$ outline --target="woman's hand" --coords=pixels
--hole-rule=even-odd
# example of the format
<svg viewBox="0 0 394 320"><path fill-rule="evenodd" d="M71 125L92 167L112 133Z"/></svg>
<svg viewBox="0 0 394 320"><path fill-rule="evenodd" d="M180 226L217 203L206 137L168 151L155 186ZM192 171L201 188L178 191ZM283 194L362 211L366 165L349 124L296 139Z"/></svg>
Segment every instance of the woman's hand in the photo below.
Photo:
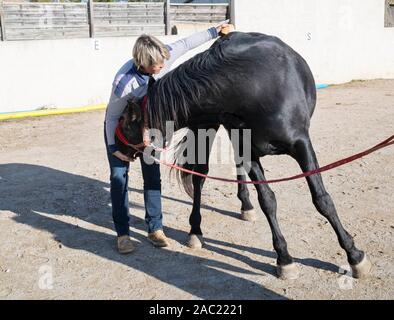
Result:
<svg viewBox="0 0 394 320"><path fill-rule="evenodd" d="M128 162L134 162L136 158L132 158L127 156L121 152L120 151L116 151L112 154L116 157L123 161Z"/></svg>
<svg viewBox="0 0 394 320"><path fill-rule="evenodd" d="M225 35L235 30L233 25L228 23L230 21L228 20L227 20L221 23L217 26L216 27L218 34L221 36Z"/></svg>

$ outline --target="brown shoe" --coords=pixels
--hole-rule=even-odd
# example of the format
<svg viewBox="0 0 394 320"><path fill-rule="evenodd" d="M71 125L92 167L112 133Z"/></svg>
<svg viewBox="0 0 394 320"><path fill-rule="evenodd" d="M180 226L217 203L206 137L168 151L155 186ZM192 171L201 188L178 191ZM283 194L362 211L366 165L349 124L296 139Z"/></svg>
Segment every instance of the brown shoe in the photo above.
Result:
<svg viewBox="0 0 394 320"><path fill-rule="evenodd" d="M148 239L154 246L159 247L167 247L169 244L168 240L163 231L164 230L158 230L148 234Z"/></svg>
<svg viewBox="0 0 394 320"><path fill-rule="evenodd" d="M135 247L130 238L128 235L126 235L117 238L117 242L118 252L122 254L125 254L133 252L135 249Z"/></svg>

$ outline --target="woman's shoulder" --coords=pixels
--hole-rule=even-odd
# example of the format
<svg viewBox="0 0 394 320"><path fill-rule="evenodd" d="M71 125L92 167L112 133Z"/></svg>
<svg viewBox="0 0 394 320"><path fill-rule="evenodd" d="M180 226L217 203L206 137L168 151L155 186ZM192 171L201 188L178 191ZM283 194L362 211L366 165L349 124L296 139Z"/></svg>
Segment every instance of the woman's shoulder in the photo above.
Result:
<svg viewBox="0 0 394 320"><path fill-rule="evenodd" d="M123 97L133 92L136 96L148 84L149 78L148 76L142 75L139 73L133 59L132 59L125 63L122 67L117 73L114 80L113 85L114 89L114 94L119 98Z"/></svg>
<svg viewBox="0 0 394 320"><path fill-rule="evenodd" d="M124 75L128 73L133 69L135 69L135 66L134 59L130 59L120 67L120 68L117 72L115 76L115 78L117 78Z"/></svg>

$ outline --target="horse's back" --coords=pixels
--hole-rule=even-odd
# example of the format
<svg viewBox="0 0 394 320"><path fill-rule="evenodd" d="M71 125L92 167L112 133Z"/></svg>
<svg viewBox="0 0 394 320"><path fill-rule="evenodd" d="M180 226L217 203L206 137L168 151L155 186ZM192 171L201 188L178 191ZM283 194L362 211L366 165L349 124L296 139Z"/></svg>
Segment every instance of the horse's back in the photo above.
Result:
<svg viewBox="0 0 394 320"><path fill-rule="evenodd" d="M272 153L265 147L272 141L282 141L289 144L298 136L305 134L309 130L310 119L316 103L316 92L315 83L309 67L304 59L288 45L276 37L258 33L248 33L234 32L216 42L214 50L220 50L223 61L224 69L227 74L238 75L225 85L232 89L227 91L227 108L230 113L239 114L249 125L258 139L254 139L262 154Z"/></svg>
<svg viewBox="0 0 394 320"><path fill-rule="evenodd" d="M235 68L235 72L243 73L246 84L245 89L250 97L251 90L257 93L262 91L267 99L280 96L282 100L291 99L301 100L305 98L307 107L309 112L309 116L312 116L316 101L316 92L314 79L311 71L305 60L292 48L277 37L255 32L246 33L240 32L233 32L218 40L215 45L219 46L224 60L229 62ZM255 98L260 100L262 98L259 94Z"/></svg>

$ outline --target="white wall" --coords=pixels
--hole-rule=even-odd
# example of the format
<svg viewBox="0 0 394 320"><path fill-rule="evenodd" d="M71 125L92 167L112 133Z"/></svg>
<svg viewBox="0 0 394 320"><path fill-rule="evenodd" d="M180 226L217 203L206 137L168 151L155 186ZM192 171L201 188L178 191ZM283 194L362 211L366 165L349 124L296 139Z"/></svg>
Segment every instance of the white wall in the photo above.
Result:
<svg viewBox="0 0 394 320"><path fill-rule="evenodd" d="M236 28L241 31L256 31L276 35L288 43L308 61L318 83L340 83L355 79L394 78L394 28L384 28L384 0L234 0ZM130 58L133 45L136 38L132 37L114 38L51 40L19 41L0 42L0 113L36 109L42 107L74 107L107 102L114 74L123 63ZM197 52L207 48L209 43L185 56L183 61ZM179 37L170 36L160 38L166 43L174 41ZM195 30L182 31L182 36Z"/></svg>
<svg viewBox="0 0 394 320"><path fill-rule="evenodd" d="M10 41L0 42L0 113L29 110L33 110L44 107L55 107L59 108L76 107L108 102L113 79L116 72L130 57L136 37L114 37L112 38L87 39L44 40L24 41ZM210 42L184 56L178 63L183 61L199 51L206 49L213 42ZM161 38L162 42L169 43L177 40L180 36L166 36Z"/></svg>
<svg viewBox="0 0 394 320"><path fill-rule="evenodd" d="M256 31L277 36L289 44L307 60L318 83L341 83L357 79L394 78L394 28L384 28L384 0L235 0L235 21L237 29L241 31Z"/></svg>

